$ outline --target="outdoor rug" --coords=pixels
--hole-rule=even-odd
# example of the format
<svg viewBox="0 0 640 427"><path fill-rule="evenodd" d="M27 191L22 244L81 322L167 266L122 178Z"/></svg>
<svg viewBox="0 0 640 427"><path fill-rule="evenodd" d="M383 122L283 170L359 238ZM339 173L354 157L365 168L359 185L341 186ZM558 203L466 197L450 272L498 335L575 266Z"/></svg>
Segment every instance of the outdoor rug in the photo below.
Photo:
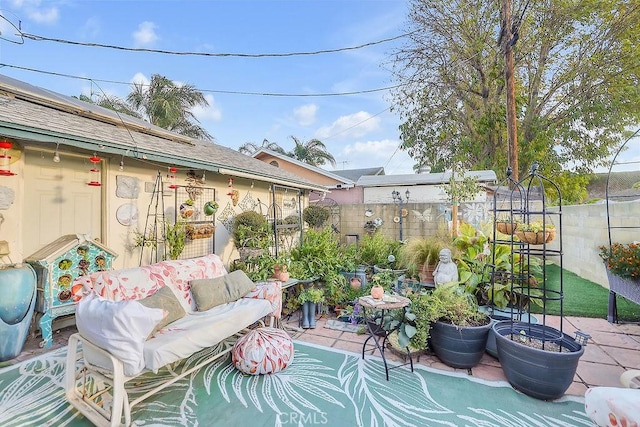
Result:
<svg viewBox="0 0 640 427"><path fill-rule="evenodd" d="M516 392L506 383L475 380L465 374L450 374L419 366L412 373L404 367L390 371L390 381L386 381L382 364L378 358L369 356L363 361L358 354L297 342L294 363L281 373L264 376L246 376L233 368L228 357L179 381L150 400L133 408L134 426L315 426L319 425L344 426L528 426L592 426L584 413L583 399L566 397L553 402L539 401ZM65 402L63 390L65 347L31 360L0 370L0 426L85 426L91 424ZM159 375L172 375L174 368L162 371ZM135 385L145 389L145 380Z"/></svg>

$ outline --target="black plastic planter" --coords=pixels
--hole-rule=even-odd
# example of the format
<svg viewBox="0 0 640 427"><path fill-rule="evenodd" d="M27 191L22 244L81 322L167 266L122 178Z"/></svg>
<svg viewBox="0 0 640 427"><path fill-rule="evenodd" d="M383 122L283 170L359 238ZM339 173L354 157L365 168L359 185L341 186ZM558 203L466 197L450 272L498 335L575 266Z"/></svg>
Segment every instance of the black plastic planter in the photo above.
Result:
<svg viewBox="0 0 640 427"><path fill-rule="evenodd" d="M472 327L465 326L459 327L446 323L438 321L433 324L430 333L430 344L434 352L442 362L449 366L456 368L470 368L478 364L484 354L488 335L491 328L491 323L482 326Z"/></svg>
<svg viewBox="0 0 640 427"><path fill-rule="evenodd" d="M532 397L544 400L552 400L561 397L570 386L575 375L580 357L584 352L584 348L572 338L549 326L505 321L493 324L499 359L506 377L512 386L523 393ZM528 337L540 339L545 338L547 343L547 350L530 347L510 338L511 333L517 336ZM548 351L549 345L553 341L570 352Z"/></svg>
<svg viewBox="0 0 640 427"><path fill-rule="evenodd" d="M486 347L486 352L492 356L498 358L497 348L495 334L491 327L488 337ZM495 309L491 316L491 323L492 325L500 321L511 320L512 316L509 310L503 310ZM539 322L535 316L528 313L523 313L519 314L514 312L513 316L513 320L518 321L518 317L522 322L529 322L533 324L538 324Z"/></svg>

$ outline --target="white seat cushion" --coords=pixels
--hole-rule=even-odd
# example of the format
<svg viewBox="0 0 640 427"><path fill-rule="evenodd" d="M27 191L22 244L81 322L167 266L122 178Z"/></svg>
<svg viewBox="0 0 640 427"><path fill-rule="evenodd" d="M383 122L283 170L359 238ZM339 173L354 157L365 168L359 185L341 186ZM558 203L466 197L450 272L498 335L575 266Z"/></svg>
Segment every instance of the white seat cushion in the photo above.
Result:
<svg viewBox="0 0 640 427"><path fill-rule="evenodd" d="M272 310L271 303L265 299L242 298L237 301L217 306L205 312L194 312L172 323L145 342L143 352L146 369L156 372L160 368L165 365L185 358L202 349L213 346L266 316L270 314Z"/></svg>

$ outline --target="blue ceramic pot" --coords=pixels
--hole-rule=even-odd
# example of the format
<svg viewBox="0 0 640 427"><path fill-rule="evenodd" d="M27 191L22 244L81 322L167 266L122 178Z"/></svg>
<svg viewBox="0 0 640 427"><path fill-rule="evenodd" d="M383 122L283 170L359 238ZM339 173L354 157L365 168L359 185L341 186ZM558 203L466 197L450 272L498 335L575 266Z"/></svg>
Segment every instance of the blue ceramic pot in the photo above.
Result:
<svg viewBox="0 0 640 427"><path fill-rule="evenodd" d="M0 342L0 361L12 359L19 355L25 343L34 310L36 299L36 288L37 280L36 273L30 265L25 264L19 267L11 267L0 270L0 306L0 334L3 338Z"/></svg>

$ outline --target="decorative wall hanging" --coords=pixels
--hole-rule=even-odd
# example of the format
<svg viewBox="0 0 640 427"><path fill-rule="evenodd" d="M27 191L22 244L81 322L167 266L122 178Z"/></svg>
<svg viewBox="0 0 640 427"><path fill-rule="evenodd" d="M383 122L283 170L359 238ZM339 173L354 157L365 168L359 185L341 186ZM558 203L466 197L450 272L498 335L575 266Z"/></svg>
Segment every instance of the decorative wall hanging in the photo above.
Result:
<svg viewBox="0 0 640 427"><path fill-rule="evenodd" d="M14 190L8 187L4 186L0 186L0 210L5 210L9 208L15 199L15 194Z"/></svg>
<svg viewBox="0 0 640 427"><path fill-rule="evenodd" d="M433 218L432 209L433 208L429 207L422 212L416 210L412 210L413 215L414 214L415 218L422 222L431 222Z"/></svg>
<svg viewBox="0 0 640 427"><path fill-rule="evenodd" d="M255 208L258 204L258 203L253 197L250 191L248 191L245 196L242 200L238 205L244 213L244 211L256 210L255 209Z"/></svg>
<svg viewBox="0 0 640 427"><path fill-rule="evenodd" d="M128 203L122 205L117 209L116 214L116 218L119 223L124 226L136 225L139 217L139 212L137 206L134 204Z"/></svg>
<svg viewBox="0 0 640 427"><path fill-rule="evenodd" d="M232 190L231 194L230 194L233 206L236 206L238 203L240 195L238 190Z"/></svg>
<svg viewBox="0 0 640 427"><path fill-rule="evenodd" d="M235 211L232 206L228 201L227 204L223 210L218 217L218 219L225 227L229 234L232 232L235 215Z"/></svg>
<svg viewBox="0 0 640 427"><path fill-rule="evenodd" d="M90 170L90 180L88 183L89 186L97 186L95 187L101 186L100 177L100 173L99 164L102 160L94 154L92 157L88 158L92 164L92 168Z"/></svg>
<svg viewBox="0 0 640 427"><path fill-rule="evenodd" d="M126 176L122 175L116 175L116 196L120 198L131 199L137 199L139 194L139 179L135 177Z"/></svg>

